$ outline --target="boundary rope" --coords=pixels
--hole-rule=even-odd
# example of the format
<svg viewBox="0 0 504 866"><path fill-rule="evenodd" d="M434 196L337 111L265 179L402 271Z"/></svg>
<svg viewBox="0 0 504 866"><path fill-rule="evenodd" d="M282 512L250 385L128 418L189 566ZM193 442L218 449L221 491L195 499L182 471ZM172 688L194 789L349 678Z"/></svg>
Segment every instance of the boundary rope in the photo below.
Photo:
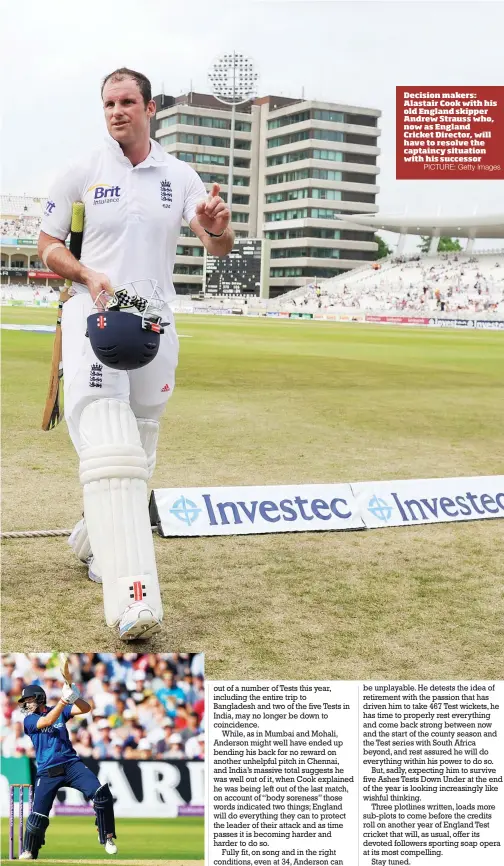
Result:
<svg viewBox="0 0 504 866"><path fill-rule="evenodd" d="M41 537L65 537L70 536L72 530L62 529L56 530L40 530L20 531L0 532L0 539L30 538ZM152 531L157 531L157 526L151 526Z"/></svg>

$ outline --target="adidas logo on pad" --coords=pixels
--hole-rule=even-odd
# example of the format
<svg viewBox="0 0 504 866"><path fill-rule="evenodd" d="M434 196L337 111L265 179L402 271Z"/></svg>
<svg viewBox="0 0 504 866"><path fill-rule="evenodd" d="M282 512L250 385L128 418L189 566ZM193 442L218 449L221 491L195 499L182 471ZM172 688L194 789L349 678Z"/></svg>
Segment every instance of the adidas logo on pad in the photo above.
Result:
<svg viewBox="0 0 504 866"><path fill-rule="evenodd" d="M165 384L161 390L162 392L166 392L170 391L170 387L168 383L166 384Z"/></svg>

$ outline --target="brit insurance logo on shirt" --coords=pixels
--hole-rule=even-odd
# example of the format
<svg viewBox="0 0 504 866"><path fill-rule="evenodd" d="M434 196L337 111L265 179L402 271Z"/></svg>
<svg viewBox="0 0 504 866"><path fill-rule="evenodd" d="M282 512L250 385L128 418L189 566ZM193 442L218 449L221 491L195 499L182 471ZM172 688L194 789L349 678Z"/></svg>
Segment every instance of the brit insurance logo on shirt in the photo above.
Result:
<svg viewBox="0 0 504 866"><path fill-rule="evenodd" d="M88 188L87 193L93 192L93 205L98 205L108 203L116 203L120 200L121 188L116 185L116 186L105 183L98 183Z"/></svg>

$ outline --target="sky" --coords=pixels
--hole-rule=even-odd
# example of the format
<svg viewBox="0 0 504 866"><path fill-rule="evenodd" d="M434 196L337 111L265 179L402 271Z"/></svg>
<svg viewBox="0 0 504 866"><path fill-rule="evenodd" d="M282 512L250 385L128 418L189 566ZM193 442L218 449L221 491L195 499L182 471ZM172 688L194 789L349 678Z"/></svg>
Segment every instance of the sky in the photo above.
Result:
<svg viewBox="0 0 504 866"><path fill-rule="evenodd" d="M503 57L504 0L309 0L116 0L88 0L81 4L52 0L23 0L22 5L2 0L2 50L0 55L2 131L0 155L0 189L4 193L46 196L52 181L67 164L99 145L105 133L100 96L100 79L120 65L143 71L151 81L154 94L162 92L177 96L190 90L209 92L208 72L219 55L233 50L251 57L259 74L258 95L275 94L306 98L381 109L378 206L382 213L430 214L480 214L503 213L504 180L439 180L399 181L395 179L395 86L432 89L449 86L504 85Z"/></svg>

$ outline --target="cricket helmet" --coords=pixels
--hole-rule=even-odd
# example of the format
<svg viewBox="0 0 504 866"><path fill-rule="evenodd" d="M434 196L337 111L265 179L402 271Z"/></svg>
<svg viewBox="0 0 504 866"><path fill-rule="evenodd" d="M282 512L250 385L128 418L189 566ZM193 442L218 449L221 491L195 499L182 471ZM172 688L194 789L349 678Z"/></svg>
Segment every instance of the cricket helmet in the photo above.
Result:
<svg viewBox="0 0 504 866"><path fill-rule="evenodd" d="M22 703L27 700L34 697L37 701L37 703L46 703L47 698L44 689L37 685L31 685L23 687L18 703Z"/></svg>
<svg viewBox="0 0 504 866"><path fill-rule="evenodd" d="M124 284L114 289L114 294L104 310L95 309L87 319L87 334L94 352L99 361L106 366L119 370L133 370L145 366L154 359L159 349L160 335L165 331L161 319L165 302L157 287L157 280L140 280ZM148 297L140 295L137 290L137 284L141 284Z"/></svg>

